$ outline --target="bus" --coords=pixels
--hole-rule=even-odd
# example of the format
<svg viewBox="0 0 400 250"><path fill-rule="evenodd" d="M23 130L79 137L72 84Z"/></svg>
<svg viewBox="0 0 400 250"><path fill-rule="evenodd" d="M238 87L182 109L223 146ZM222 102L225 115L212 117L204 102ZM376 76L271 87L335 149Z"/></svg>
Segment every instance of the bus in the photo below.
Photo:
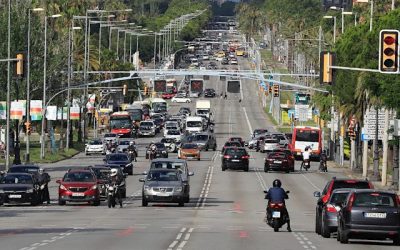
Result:
<svg viewBox="0 0 400 250"><path fill-rule="evenodd" d="M166 82L166 92L163 92L161 96L162 98L166 99L170 99L174 97L176 95L177 91L177 80L175 79L167 79Z"/></svg>
<svg viewBox="0 0 400 250"><path fill-rule="evenodd" d="M143 114L142 105L139 103L133 103L135 104L128 105L126 109L126 110L131 116L131 120L136 123L138 123L143 120Z"/></svg>
<svg viewBox="0 0 400 250"><path fill-rule="evenodd" d="M294 102L296 105L299 104L304 105L308 105L310 101L311 97L310 98L310 94L303 93L299 92L296 92L294 96L295 98Z"/></svg>
<svg viewBox="0 0 400 250"><path fill-rule="evenodd" d="M126 137L130 138L132 134L132 121L131 116L128 112L124 111L120 111L122 112L114 112L114 113L110 115L110 132L118 134L121 137Z"/></svg>
<svg viewBox="0 0 400 250"><path fill-rule="evenodd" d="M291 148L292 153L296 156L300 157L304 151L307 146L311 147L312 151L311 153L311 157L315 158L319 157L322 151L322 133L320 128L316 127L296 126L293 131L292 137Z"/></svg>

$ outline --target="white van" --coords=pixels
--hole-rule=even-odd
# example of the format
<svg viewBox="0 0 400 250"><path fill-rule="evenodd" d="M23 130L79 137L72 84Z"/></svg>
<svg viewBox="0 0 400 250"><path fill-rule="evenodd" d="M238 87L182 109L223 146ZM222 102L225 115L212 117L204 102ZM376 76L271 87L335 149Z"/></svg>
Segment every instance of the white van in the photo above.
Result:
<svg viewBox="0 0 400 250"><path fill-rule="evenodd" d="M190 116L186 118L186 131L190 133L195 133L204 131L203 130L203 125L204 120L202 117L194 116Z"/></svg>

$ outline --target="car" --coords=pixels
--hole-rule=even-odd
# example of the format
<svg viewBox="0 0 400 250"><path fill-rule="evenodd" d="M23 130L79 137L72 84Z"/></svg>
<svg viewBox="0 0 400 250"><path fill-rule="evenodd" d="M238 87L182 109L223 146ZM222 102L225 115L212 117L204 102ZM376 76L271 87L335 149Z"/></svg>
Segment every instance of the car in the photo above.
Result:
<svg viewBox="0 0 400 250"><path fill-rule="evenodd" d="M64 205L68 202L86 202L90 203L95 206L100 205L100 192L98 186L98 181L95 175L91 170L87 169L70 169L65 174L62 179L55 181L59 184L58 191L59 196L58 201L59 205Z"/></svg>
<svg viewBox="0 0 400 250"><path fill-rule="evenodd" d="M132 161L126 153L111 153L113 154L108 154L104 160L103 158L104 163L108 165L116 165L120 166L124 173L126 173L130 175L133 175L133 166Z"/></svg>
<svg viewBox="0 0 400 250"><path fill-rule="evenodd" d="M176 141L180 141L182 136L180 130L176 129L170 129L169 131L168 129L166 136L165 134L165 138L174 139Z"/></svg>
<svg viewBox="0 0 400 250"><path fill-rule="evenodd" d="M103 143L106 143L117 142L118 138L119 138L118 134L114 133L106 133L105 135L104 133L103 139Z"/></svg>
<svg viewBox="0 0 400 250"><path fill-rule="evenodd" d="M215 55L216 57L221 58L225 57L225 52L223 51L218 51Z"/></svg>
<svg viewBox="0 0 400 250"><path fill-rule="evenodd" d="M18 204L29 203L33 206L40 204L42 201L42 195L40 187L40 182L36 175L29 173L7 173L0 178L0 205L6 204Z"/></svg>
<svg viewBox="0 0 400 250"><path fill-rule="evenodd" d="M180 143L175 141L175 139L171 138L163 138L159 141L164 144L166 148L168 153L176 153L178 151L179 145Z"/></svg>
<svg viewBox="0 0 400 250"><path fill-rule="evenodd" d="M140 178L139 181L143 182L142 195L142 206L147 206L149 202L158 202L177 203L183 207L185 202L190 195L189 190L190 189L186 188L186 184L183 180L181 171L176 169L151 169L145 178Z"/></svg>
<svg viewBox="0 0 400 250"><path fill-rule="evenodd" d="M100 139L95 139L90 141L86 144L85 145L85 155L96 154L103 154L103 156L106 152L106 147Z"/></svg>
<svg viewBox="0 0 400 250"><path fill-rule="evenodd" d="M42 180L48 182L50 181L50 177L49 174L44 172L46 170L44 169L43 169L39 166L31 164L25 164L21 165L13 165L9 168L7 172L10 173L29 173L35 175L35 176L38 180ZM44 171L42 172L44 173L40 174L40 170Z"/></svg>
<svg viewBox="0 0 400 250"><path fill-rule="evenodd" d="M225 143L221 150L221 154L224 154L225 153L225 149L229 147L242 147L240 142L236 141L229 141L225 142Z"/></svg>
<svg viewBox="0 0 400 250"><path fill-rule="evenodd" d="M207 65L207 69L209 70L213 70L217 69L217 68L216 64L213 64L211 63Z"/></svg>
<svg viewBox="0 0 400 250"><path fill-rule="evenodd" d="M117 174L119 179L122 180L120 185L119 186L122 198L126 198L126 182L125 180L127 175L123 173L123 172L122 168L118 165L94 165L89 167L90 170L95 173L98 182L98 186L100 194L100 198L104 200L107 196L106 191L106 186L105 184L109 182L110 178L110 172L112 168L116 169L118 170Z"/></svg>
<svg viewBox="0 0 400 250"><path fill-rule="evenodd" d="M174 97L171 100L171 102L176 103L191 103L191 99L183 96L178 96L178 95Z"/></svg>
<svg viewBox="0 0 400 250"><path fill-rule="evenodd" d="M241 145L243 148L245 145L245 143L243 139L241 138L243 137L231 137L227 140L230 141L238 141Z"/></svg>
<svg viewBox="0 0 400 250"><path fill-rule="evenodd" d="M230 65L238 65L238 62L236 58L232 58L229 62Z"/></svg>
<svg viewBox="0 0 400 250"><path fill-rule="evenodd" d="M230 64L229 63L229 59L225 57L221 60L221 64L224 65Z"/></svg>
<svg viewBox="0 0 400 250"><path fill-rule="evenodd" d="M175 121L167 121L165 124L164 129L164 131L163 134L165 138L166 136L167 135L169 130L180 130L181 126L180 126L179 122Z"/></svg>
<svg viewBox="0 0 400 250"><path fill-rule="evenodd" d="M330 199L333 191L340 188L366 189L373 189L373 185L370 181L366 180L368 179L362 180L347 178L339 178L333 177L325 186L322 192L316 191L314 193L314 197L317 197L318 199L316 207L315 222L315 231L317 234L321 234L321 226L322 208L326 202Z"/></svg>
<svg viewBox="0 0 400 250"><path fill-rule="evenodd" d="M121 139L118 141L118 145L116 151L116 152L121 153L127 152L127 150L129 146L131 141L134 141L131 139Z"/></svg>
<svg viewBox="0 0 400 250"><path fill-rule="evenodd" d="M183 97L187 97L188 95L186 90L180 90L177 92L177 96Z"/></svg>
<svg viewBox="0 0 400 250"><path fill-rule="evenodd" d="M227 147L224 152L222 157L222 161L221 168L223 172L227 169L241 169L245 171L246 173L249 169L249 160L250 156L249 155L244 147Z"/></svg>
<svg viewBox="0 0 400 250"><path fill-rule="evenodd" d="M196 133L192 138L192 143L198 144L197 145L200 150L203 150L208 151L209 149L213 149L213 151L216 151L217 147L217 144L215 136L211 133Z"/></svg>
<svg viewBox="0 0 400 250"><path fill-rule="evenodd" d="M179 112L180 113L184 112L188 112L189 116L191 115L191 109L188 107L180 107Z"/></svg>
<svg viewBox="0 0 400 250"><path fill-rule="evenodd" d="M153 144L156 146L156 153L155 158L168 158L168 150L162 142L158 142ZM146 151L146 159L149 159L150 154L150 150L147 146Z"/></svg>
<svg viewBox="0 0 400 250"><path fill-rule="evenodd" d="M392 239L395 246L400 246L400 199L394 192L381 190L361 190L353 189L348 195L344 203L338 203L337 205L341 207L337 217L338 225L337 229L338 233L337 240L344 244L348 243L350 239L381 240Z"/></svg>
<svg viewBox="0 0 400 250"><path fill-rule="evenodd" d="M257 136L258 135L267 134L269 132L268 129L254 129L252 134L250 135L253 137Z"/></svg>
<svg viewBox="0 0 400 250"><path fill-rule="evenodd" d="M270 153L265 157L264 164L264 172L268 172L272 170L277 171L283 171L287 173L292 172L294 172L295 168L295 160L293 154L289 151L291 150L283 150L279 151L274 151Z"/></svg>
<svg viewBox="0 0 400 250"><path fill-rule="evenodd" d="M181 171L182 181L184 183L184 187L186 191L187 195L185 198L185 202L189 202L190 200L189 194L190 192L190 176L193 176L194 174L193 172L189 172L188 165L186 161L185 160L177 159L169 159L159 158L161 159L156 159L151 162L150 166L150 170L153 169L175 169ZM146 172L143 174L147 174Z"/></svg>
<svg viewBox="0 0 400 250"><path fill-rule="evenodd" d="M140 136L150 136L154 137L156 134L156 129L157 129L155 124L153 120L147 120L145 121L141 121L139 125L138 134Z"/></svg>
<svg viewBox="0 0 400 250"><path fill-rule="evenodd" d="M216 95L216 93L214 89L208 88L204 90L204 97L215 97Z"/></svg>
<svg viewBox="0 0 400 250"><path fill-rule="evenodd" d="M343 203L352 189L344 188L340 189L337 189L333 191L331 196L329 200L324 204L322 208L321 227L321 236L325 238L330 238L331 234L337 231L337 221L338 211L340 211L341 207L336 204L338 204Z"/></svg>
<svg viewBox="0 0 400 250"><path fill-rule="evenodd" d="M183 143L178 151L178 159L197 159L199 162L201 158L200 150L197 145L198 144L192 143Z"/></svg>
<svg viewBox="0 0 400 250"><path fill-rule="evenodd" d="M237 49L236 52L236 56L244 56L245 52L243 49Z"/></svg>
<svg viewBox="0 0 400 250"><path fill-rule="evenodd" d="M290 143L288 139L285 135L286 134L280 133L273 133L272 132L271 137L278 139L280 145L282 146L286 146L290 144Z"/></svg>
<svg viewBox="0 0 400 250"><path fill-rule="evenodd" d="M265 138L265 139L260 141L259 148L260 152L262 153L266 152L270 152L280 148L281 146L278 139L269 137L271 138Z"/></svg>

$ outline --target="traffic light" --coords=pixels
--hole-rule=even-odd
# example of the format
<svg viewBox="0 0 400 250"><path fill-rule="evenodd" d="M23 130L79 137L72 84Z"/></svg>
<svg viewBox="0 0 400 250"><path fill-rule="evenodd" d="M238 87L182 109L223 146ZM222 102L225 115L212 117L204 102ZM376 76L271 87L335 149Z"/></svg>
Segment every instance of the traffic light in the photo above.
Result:
<svg viewBox="0 0 400 250"><path fill-rule="evenodd" d="M328 84L332 85L333 83L333 69L332 69L329 67L334 65L335 56L335 53L324 51L320 53L320 84Z"/></svg>
<svg viewBox="0 0 400 250"><path fill-rule="evenodd" d="M273 96L275 97L279 97L280 88L278 84L274 84L273 87Z"/></svg>
<svg viewBox="0 0 400 250"><path fill-rule="evenodd" d="M123 95L126 96L128 91L128 87L127 84L124 84L123 87Z"/></svg>
<svg viewBox="0 0 400 250"><path fill-rule="evenodd" d="M272 84L269 84L268 89L268 93L272 93Z"/></svg>
<svg viewBox="0 0 400 250"><path fill-rule="evenodd" d="M22 53L18 53L16 56L17 61L16 62L16 69L15 74L19 77L23 77L24 75L24 54Z"/></svg>
<svg viewBox="0 0 400 250"><path fill-rule="evenodd" d="M398 73L399 68L398 45L399 31L395 30L380 30L379 53L379 71L382 73Z"/></svg>
<svg viewBox="0 0 400 250"><path fill-rule="evenodd" d="M26 134L30 135L31 133L31 128L30 124L31 126L30 122L25 122L26 130Z"/></svg>

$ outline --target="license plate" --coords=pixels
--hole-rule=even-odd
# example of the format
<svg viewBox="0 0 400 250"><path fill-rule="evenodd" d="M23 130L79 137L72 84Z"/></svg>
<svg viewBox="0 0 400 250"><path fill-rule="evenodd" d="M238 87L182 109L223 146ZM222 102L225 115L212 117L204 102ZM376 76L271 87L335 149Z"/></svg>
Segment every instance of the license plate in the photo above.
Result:
<svg viewBox="0 0 400 250"><path fill-rule="evenodd" d="M386 213L365 213L365 217L368 218L386 218Z"/></svg>
<svg viewBox="0 0 400 250"><path fill-rule="evenodd" d="M23 197L19 194L11 194L10 193L9 198L20 198Z"/></svg>
<svg viewBox="0 0 400 250"><path fill-rule="evenodd" d="M274 163L279 164L283 163L281 162L283 161L274 161Z"/></svg>
<svg viewBox="0 0 400 250"><path fill-rule="evenodd" d="M239 162L241 160L235 159L233 159L232 162Z"/></svg>
<svg viewBox="0 0 400 250"><path fill-rule="evenodd" d="M72 193L72 196L77 197L81 197L85 196L84 193Z"/></svg>
<svg viewBox="0 0 400 250"><path fill-rule="evenodd" d="M280 218L281 217L281 213L278 211L274 211L272 215L273 218Z"/></svg>
<svg viewBox="0 0 400 250"><path fill-rule="evenodd" d="M157 196L166 197L170 196L170 194L168 193L163 193L161 192L157 194Z"/></svg>

